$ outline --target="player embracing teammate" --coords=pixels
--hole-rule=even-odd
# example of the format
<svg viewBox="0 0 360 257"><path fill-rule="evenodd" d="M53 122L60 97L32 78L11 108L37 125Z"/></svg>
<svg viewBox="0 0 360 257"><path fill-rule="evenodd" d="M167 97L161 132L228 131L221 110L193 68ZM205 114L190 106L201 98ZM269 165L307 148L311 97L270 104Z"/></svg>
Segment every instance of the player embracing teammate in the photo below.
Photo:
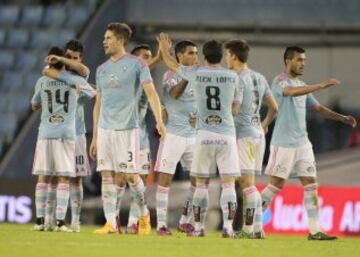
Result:
<svg viewBox="0 0 360 257"><path fill-rule="evenodd" d="M102 182L101 191L106 224L93 232L97 234L120 233L120 207L127 183L130 189L132 201L127 233L145 235L150 233L150 219L144 196L148 169L146 132L139 129L147 108L147 97L156 121L156 126L161 138L155 170L159 178L156 195L157 234L163 236L172 235L166 223L170 184L177 164L180 160L184 169L190 171L191 183L178 229L191 237L205 237L205 221L209 203L208 186L211 178L219 171L221 187L220 204L223 216L223 238L236 238L263 239L262 214L289 177L298 177L304 189L304 203L309 219L309 240L332 240L337 238L322 232L319 226L316 169L313 151L306 130L306 109L310 108L324 117L353 126L357 126L356 119L332 111L318 103L312 92L339 85L339 80L332 79L313 85L307 85L299 79L305 68L305 50L297 46L287 47L284 54L285 71L273 79L271 90L264 76L248 67L250 47L245 40L232 40L225 43L227 69L220 66L224 51L221 43L214 40L207 41L202 49L206 64L199 65L196 44L186 40L178 42L175 47L175 58L169 53L173 43L167 34L161 33L158 38L159 51L154 59L148 46L140 45L129 55L124 49L132 34L132 30L125 23L110 23L105 31L103 47L109 59L97 68L96 75L97 94L93 114L93 136L90 148L90 156L97 161L97 170L101 172ZM44 230L46 213L51 216L51 206L56 205L56 230L67 231L64 220L69 196L69 180L74 188L72 231L80 231L79 215L82 198L81 179L71 178L82 175L75 172L75 134L82 135L83 145L82 149L86 148L84 130L75 129L75 111L79 103L79 95L93 97L95 93L82 77L87 77L89 73L79 62L72 62L62 57L63 53L57 49L52 50L45 76L37 82L33 102L33 109L42 108L42 118L34 163L34 174L39 176L36 192L37 216L35 230ZM149 69L162 58L169 69L164 75L164 102L168 116L166 128L163 121L160 101L155 89ZM256 186L255 176L261 174L267 129L277 115L271 142L271 152L265 173L271 177L270 181L260 194ZM243 229L237 234L233 229L233 222L237 205L235 187L235 180L241 184L245 201ZM260 114L260 109L264 102L268 110L263 120ZM65 64L69 72L64 72L61 64ZM77 156L77 164L83 160ZM86 155L83 150L78 156ZM52 195L53 200L45 202ZM144 175L142 180L139 173Z"/></svg>

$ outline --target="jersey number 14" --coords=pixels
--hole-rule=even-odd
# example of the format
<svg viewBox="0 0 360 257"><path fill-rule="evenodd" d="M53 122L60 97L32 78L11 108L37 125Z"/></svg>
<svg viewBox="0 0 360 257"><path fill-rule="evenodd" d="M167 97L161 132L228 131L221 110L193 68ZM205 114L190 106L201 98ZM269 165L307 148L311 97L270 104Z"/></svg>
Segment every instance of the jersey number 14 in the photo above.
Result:
<svg viewBox="0 0 360 257"><path fill-rule="evenodd" d="M61 90L59 89L58 88L55 92L55 104L63 105L64 112L66 113L68 112L69 98L69 91L65 91L64 93L63 100L61 100ZM48 107L49 113L53 113L53 92L50 90L45 90L44 92L47 94L48 98Z"/></svg>

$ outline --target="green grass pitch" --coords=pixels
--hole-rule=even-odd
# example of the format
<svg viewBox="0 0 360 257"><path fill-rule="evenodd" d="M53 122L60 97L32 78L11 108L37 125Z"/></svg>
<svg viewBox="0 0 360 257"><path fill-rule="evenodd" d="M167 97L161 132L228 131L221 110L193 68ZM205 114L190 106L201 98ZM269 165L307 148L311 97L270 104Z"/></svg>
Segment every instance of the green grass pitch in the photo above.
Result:
<svg viewBox="0 0 360 257"><path fill-rule="evenodd" d="M0 257L23 257L27 256L46 257L68 256L83 257L99 256L108 257L114 256L119 257L145 257L149 256L154 257L226 257L236 256L247 257L312 257L360 257L360 238L350 237L344 237L332 242L320 242L308 241L305 236L280 236L270 235L264 240L228 239L222 239L219 232L209 232L205 238L188 238L184 235L173 231L174 235L170 237L157 237L154 231L149 236L119 235L92 235L93 226L83 226L81 233L41 232L31 231L32 225L0 224Z"/></svg>

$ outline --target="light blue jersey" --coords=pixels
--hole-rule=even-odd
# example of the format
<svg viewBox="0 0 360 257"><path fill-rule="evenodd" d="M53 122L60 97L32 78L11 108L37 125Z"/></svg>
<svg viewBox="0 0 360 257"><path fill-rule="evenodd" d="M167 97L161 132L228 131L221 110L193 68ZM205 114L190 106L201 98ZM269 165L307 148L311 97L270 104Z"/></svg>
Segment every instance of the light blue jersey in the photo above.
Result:
<svg viewBox="0 0 360 257"><path fill-rule="evenodd" d="M92 89L87 94L83 94L83 93L79 95L76 113L76 136L81 135L86 133L86 129L84 115L84 105L87 98L93 98L96 94L96 90ZM85 81L87 80L82 77L72 72L67 71L63 71L59 79L69 84L72 83L76 82L82 84L88 83Z"/></svg>
<svg viewBox="0 0 360 257"><path fill-rule="evenodd" d="M96 73L96 79L97 89L101 94L101 102L99 122L98 126L104 129L119 130L127 130L137 128L139 123L138 112L138 106L139 90L143 85L145 83L152 82L152 78L149 69L145 63L137 57L126 53L121 59L115 62L110 59L98 67Z"/></svg>
<svg viewBox="0 0 360 257"><path fill-rule="evenodd" d="M240 86L243 91L243 100L241 104L240 111L239 115L234 118L235 122L236 132L237 138L251 137L256 138L262 137L264 133L261 124L260 110L262 103L263 99L271 94L271 92L267 81L263 75L250 69L246 69L241 71L239 75L239 80Z"/></svg>
<svg viewBox="0 0 360 257"><path fill-rule="evenodd" d="M166 108L168 114L168 118L166 126L168 132L172 134L184 137L191 137L196 135L196 129L192 127L189 121L190 117L196 114L196 103L193 89L190 83L186 86L184 91L180 97L177 100L170 96L170 90L179 83L182 79L179 75L169 70L164 74L163 79L163 102Z"/></svg>
<svg viewBox="0 0 360 257"><path fill-rule="evenodd" d="M194 66L190 67L184 66L180 66L176 72L183 78L189 81L192 85L194 90L197 107L197 129L210 131L216 133L234 136L235 138L235 128L232 113L232 105L234 101L241 101L237 90L239 83L237 74L233 71L218 66L214 67L210 66Z"/></svg>
<svg viewBox="0 0 360 257"><path fill-rule="evenodd" d="M283 95L283 91L285 87L294 87L307 86L304 82L296 78L291 78L285 73L283 73L274 78L272 85L272 91L279 107L279 111L277 117L272 137L271 144L273 145L293 148L301 146L308 142L308 139L306 125L306 107L312 107L318 103L311 93L303 96L292 97Z"/></svg>
<svg viewBox="0 0 360 257"><path fill-rule="evenodd" d="M66 83L43 76L37 82L35 88L35 92L32 98L32 104L41 106L41 119L38 138L41 139L66 139L75 140L76 133L75 132L75 119L78 97L79 95L73 87ZM80 93L88 94L90 91L87 85L80 85Z"/></svg>

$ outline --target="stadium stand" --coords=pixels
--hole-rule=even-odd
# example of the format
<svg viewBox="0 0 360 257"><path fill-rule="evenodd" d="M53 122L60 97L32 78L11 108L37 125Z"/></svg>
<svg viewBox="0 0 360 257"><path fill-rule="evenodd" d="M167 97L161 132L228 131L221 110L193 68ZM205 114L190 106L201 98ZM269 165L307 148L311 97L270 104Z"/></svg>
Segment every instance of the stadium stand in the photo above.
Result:
<svg viewBox="0 0 360 257"><path fill-rule="evenodd" d="M135 30L133 42L147 42L156 48L155 35L162 30L169 32L176 39L188 38L201 43L211 35L221 40L242 36L247 39L252 46L251 65L264 73L269 80L282 68L281 54L285 45L291 42L305 45L314 58L317 69L308 69L306 75L309 81L317 81L331 75L335 71L343 76L347 87L355 89L356 85L352 77L355 73L347 62L348 58L355 54L350 50L359 43L360 39L355 32L360 30L360 18L356 15L360 10L358 1L323 0L314 2L309 0L276 1L256 0L226 0L222 1L206 0L206 4L199 0L170 0L166 6L160 1L120 1L110 0L102 2L101 8L96 9L97 1L82 1L78 0L59 5L59 0L44 6L38 1L31 5L21 0L22 5L3 5L0 12L4 13L0 19L0 45L5 45L0 54L8 57L0 59L0 92L7 92L0 99L14 96L13 92L8 88L19 88L19 82L23 92L30 96L41 69L48 46L54 43L60 44L82 32L81 39L85 45L86 62L91 71L90 82L94 82L95 69L105 58L102 47L103 31L107 23L115 20L128 22ZM310 137L314 142L315 151L320 152L337 149L348 145L349 129L320 121L309 115ZM358 116L357 93L350 94L340 89L334 89L331 94L326 92L316 97L323 103L331 104L333 97L341 97L341 106L352 107L350 113ZM165 67L160 67L153 72L155 81L160 81ZM329 138L335 133L340 133L343 139L341 143ZM86 113L88 130L92 132L91 113ZM36 128L32 125L31 131L26 137L36 136ZM12 105L1 104L0 108L9 111ZM3 83L12 78L15 84L10 86ZM2 141L3 152L10 146ZM190 6L196 13L190 12L183 6ZM94 13L93 19L86 23L90 13ZM26 162L31 165L32 156L28 156ZM7 173L17 172L10 168ZM345 12L349 17L343 19ZM28 144L36 142L29 139ZM26 113L30 111L30 104ZM336 57L336 62L331 60ZM14 79L14 73L18 75Z"/></svg>
<svg viewBox="0 0 360 257"><path fill-rule="evenodd" d="M0 0L0 44L1 48L0 53L0 108L1 117L0 138L0 157L11 144L18 129L30 111L30 98L35 84L40 75L46 53L51 45L56 45L63 46L68 40L76 37L95 8L96 1L62 1L62 4L56 3L45 6L41 5L41 1L32 1L32 5L25 1L15 1L9 4Z"/></svg>

